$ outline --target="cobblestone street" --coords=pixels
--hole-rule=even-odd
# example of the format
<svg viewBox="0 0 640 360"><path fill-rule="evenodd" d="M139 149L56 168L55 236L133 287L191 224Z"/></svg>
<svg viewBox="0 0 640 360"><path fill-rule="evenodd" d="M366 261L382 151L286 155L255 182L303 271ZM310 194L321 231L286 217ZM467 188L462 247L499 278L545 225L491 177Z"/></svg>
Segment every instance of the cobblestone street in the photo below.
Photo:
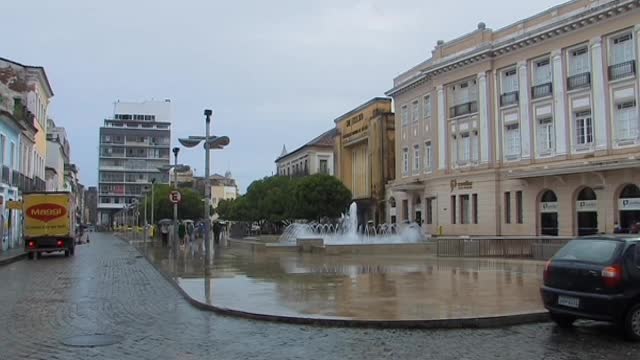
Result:
<svg viewBox="0 0 640 360"><path fill-rule="evenodd" d="M0 359L310 359L544 359L633 359L640 353L640 345L621 340L610 325L582 322L573 330L560 330L550 323L495 329L467 330L387 330L313 327L253 321L222 316L193 308L134 248L110 235L92 234L92 243L77 248L75 257L68 258L52 255L36 261L23 260L0 268ZM109 334L121 337L121 341L113 345L98 347L71 347L62 342L73 335Z"/></svg>

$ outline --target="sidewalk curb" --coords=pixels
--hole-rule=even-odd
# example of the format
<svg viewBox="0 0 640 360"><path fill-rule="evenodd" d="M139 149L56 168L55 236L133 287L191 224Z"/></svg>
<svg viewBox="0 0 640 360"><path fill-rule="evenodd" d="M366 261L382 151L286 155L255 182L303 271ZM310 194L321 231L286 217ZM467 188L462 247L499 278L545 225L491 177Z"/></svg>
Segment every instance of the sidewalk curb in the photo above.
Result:
<svg viewBox="0 0 640 360"><path fill-rule="evenodd" d="M13 256L2 259L0 259L0 266L5 266L10 264L24 259L27 257L27 253L22 253Z"/></svg>
<svg viewBox="0 0 640 360"><path fill-rule="evenodd" d="M503 315L497 316L443 319L407 320L366 320L319 318L310 318L254 313L211 305L194 299L183 289L179 285L174 278L149 259L147 255L131 244L125 238L115 235L120 239L131 246L146 259L149 264L159 273L193 306L201 310L211 311L223 315L249 319L293 324L336 327L379 328L431 329L452 329L505 327L524 324L545 322L549 322L549 316L547 311Z"/></svg>

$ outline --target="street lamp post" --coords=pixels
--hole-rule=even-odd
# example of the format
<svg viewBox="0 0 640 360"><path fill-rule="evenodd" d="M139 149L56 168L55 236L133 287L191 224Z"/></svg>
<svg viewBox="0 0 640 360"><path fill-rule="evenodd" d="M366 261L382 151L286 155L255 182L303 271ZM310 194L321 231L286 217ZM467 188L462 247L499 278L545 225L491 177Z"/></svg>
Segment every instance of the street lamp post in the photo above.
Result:
<svg viewBox="0 0 640 360"><path fill-rule="evenodd" d="M204 210L205 232L204 243L205 241L205 258L208 259L210 252L210 208L211 204L210 193L211 188L210 171L210 149L221 149L228 145L230 141L227 136L210 136L210 129L211 117L213 113L210 109L204 109L205 121L205 136L190 136L187 138L181 138L177 140L184 146L190 148L194 147L203 142L205 151L205 199Z"/></svg>
<svg viewBox="0 0 640 360"><path fill-rule="evenodd" d="M174 254L176 250L178 242L178 203L173 203L173 209L174 237L173 245L174 247ZM178 155L180 148L175 146L172 150L174 154L174 165L173 169L174 173L174 184L173 188L176 189L178 188L177 174L178 168Z"/></svg>
<svg viewBox="0 0 640 360"><path fill-rule="evenodd" d="M154 216L155 210L154 191L155 183L156 179L154 177L151 181L151 215L152 235L152 240L153 238L153 230L155 225Z"/></svg>

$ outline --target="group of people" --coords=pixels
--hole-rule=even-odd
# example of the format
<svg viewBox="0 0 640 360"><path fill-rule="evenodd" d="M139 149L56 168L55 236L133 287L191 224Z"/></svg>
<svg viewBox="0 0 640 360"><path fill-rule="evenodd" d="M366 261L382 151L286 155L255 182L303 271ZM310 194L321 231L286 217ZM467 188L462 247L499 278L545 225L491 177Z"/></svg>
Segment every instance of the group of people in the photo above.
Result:
<svg viewBox="0 0 640 360"><path fill-rule="evenodd" d="M627 229L622 228L617 221L614 225L614 233L619 234L623 233L638 234L640 233L640 221L636 222L631 223Z"/></svg>
<svg viewBox="0 0 640 360"><path fill-rule="evenodd" d="M188 220L178 220L178 236L181 245L199 238L203 238L205 233L205 223L203 222L194 223L194 221ZM161 235L162 245L166 247L168 245L171 228L169 223L164 222L159 225L160 235ZM215 221L212 226L214 241L217 245L219 243L221 235L225 230L224 225L219 222Z"/></svg>

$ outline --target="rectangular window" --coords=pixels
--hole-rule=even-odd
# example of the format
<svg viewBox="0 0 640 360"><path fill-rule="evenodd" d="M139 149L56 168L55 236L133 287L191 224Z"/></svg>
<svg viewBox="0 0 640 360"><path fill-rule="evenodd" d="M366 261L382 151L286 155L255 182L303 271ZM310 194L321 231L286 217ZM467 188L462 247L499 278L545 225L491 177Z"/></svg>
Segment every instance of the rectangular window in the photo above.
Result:
<svg viewBox="0 0 640 360"><path fill-rule="evenodd" d="M470 157L472 162L476 162L479 158L479 154L478 137L477 132L474 131L471 135L470 148Z"/></svg>
<svg viewBox="0 0 640 360"><path fill-rule="evenodd" d="M6 138L4 135L0 135L0 162L2 165L6 164L6 155L5 157L6 149Z"/></svg>
<svg viewBox="0 0 640 360"><path fill-rule="evenodd" d="M591 115L591 111L584 111L575 114L576 118L576 143L579 145L585 145L593 143L593 131Z"/></svg>
<svg viewBox="0 0 640 360"><path fill-rule="evenodd" d="M412 122L414 123L418 122L419 116L419 103L417 100L412 103L412 113L411 118L412 116Z"/></svg>
<svg viewBox="0 0 640 360"><path fill-rule="evenodd" d="M460 195L460 223L463 224L469 224L470 222L470 199L469 195Z"/></svg>
<svg viewBox="0 0 640 360"><path fill-rule="evenodd" d="M428 118L431 117L432 107L431 103L431 99L429 95L426 95L423 100L423 114L424 118Z"/></svg>
<svg viewBox="0 0 640 360"><path fill-rule="evenodd" d="M516 69L511 69L503 72L502 81L502 94L517 92L519 85L518 80L517 73Z"/></svg>
<svg viewBox="0 0 640 360"><path fill-rule="evenodd" d="M590 65L588 49L586 46L576 49L569 51L569 76L573 76L576 75L590 72Z"/></svg>
<svg viewBox="0 0 640 360"><path fill-rule="evenodd" d="M520 155L520 139L519 124L510 124L505 127L505 151L506 155L512 157Z"/></svg>
<svg viewBox="0 0 640 360"><path fill-rule="evenodd" d="M451 205L450 203L451 211L451 224L456 224L456 215L457 211L456 206L456 197L455 195L451 195Z"/></svg>
<svg viewBox="0 0 640 360"><path fill-rule="evenodd" d="M421 164L420 153L420 149L419 145L415 145L414 148L414 157L413 161L414 165L413 168L414 174L417 173L419 173Z"/></svg>
<svg viewBox="0 0 640 360"><path fill-rule="evenodd" d="M403 173L401 173L405 176L407 176L409 172L409 157L408 148L404 148L403 151Z"/></svg>
<svg viewBox="0 0 640 360"><path fill-rule="evenodd" d="M432 153L431 142L429 141L425 143L425 170L426 172L430 172L432 169Z"/></svg>
<svg viewBox="0 0 640 360"><path fill-rule="evenodd" d="M322 174L327 174L329 173L328 168L328 160L324 159L321 159L320 161L319 172Z"/></svg>
<svg viewBox="0 0 640 360"><path fill-rule="evenodd" d="M15 161L15 155L16 157L15 150L15 145L12 141L10 144L9 155L9 165L10 169L14 169Z"/></svg>
<svg viewBox="0 0 640 360"><path fill-rule="evenodd" d="M638 114L635 100L616 105L617 109L615 115L617 138L619 140L627 140L636 139L638 135Z"/></svg>
<svg viewBox="0 0 640 360"><path fill-rule="evenodd" d="M534 67L533 65L534 73L534 85L540 85L548 83L551 83L552 79L550 60L546 58L534 62Z"/></svg>
<svg viewBox="0 0 640 360"><path fill-rule="evenodd" d="M515 197L516 203L516 223L519 224L523 224L523 202L522 204L523 199L523 195L522 191L516 191L516 199Z"/></svg>
<svg viewBox="0 0 640 360"><path fill-rule="evenodd" d="M538 153L547 153L553 151L554 141L553 121L551 117L544 118L538 119L537 138L538 149Z"/></svg>
<svg viewBox="0 0 640 360"><path fill-rule="evenodd" d="M409 116L408 105L407 107L406 105L402 107L402 113L401 117L402 125L403 127L408 125L409 120Z"/></svg>
<svg viewBox="0 0 640 360"><path fill-rule="evenodd" d="M510 192L505 192L504 195L504 205L505 213L504 211L505 217L505 223L510 225L511 221L511 196Z"/></svg>
<svg viewBox="0 0 640 360"><path fill-rule="evenodd" d="M426 224L430 225L433 224L433 198L427 198L426 201L426 220L425 218Z"/></svg>
<svg viewBox="0 0 640 360"><path fill-rule="evenodd" d="M627 33L613 38L611 42L611 64L614 65L624 63L630 61L635 60L634 52L633 39L632 33Z"/></svg>
<svg viewBox="0 0 640 360"><path fill-rule="evenodd" d="M472 205L473 209L472 210L472 214L473 224L478 224L478 194L472 194Z"/></svg>
<svg viewBox="0 0 640 360"><path fill-rule="evenodd" d="M469 133L464 133L459 135L458 142L457 141L458 149L458 161L461 163L466 163L470 161L471 155L471 138Z"/></svg>

